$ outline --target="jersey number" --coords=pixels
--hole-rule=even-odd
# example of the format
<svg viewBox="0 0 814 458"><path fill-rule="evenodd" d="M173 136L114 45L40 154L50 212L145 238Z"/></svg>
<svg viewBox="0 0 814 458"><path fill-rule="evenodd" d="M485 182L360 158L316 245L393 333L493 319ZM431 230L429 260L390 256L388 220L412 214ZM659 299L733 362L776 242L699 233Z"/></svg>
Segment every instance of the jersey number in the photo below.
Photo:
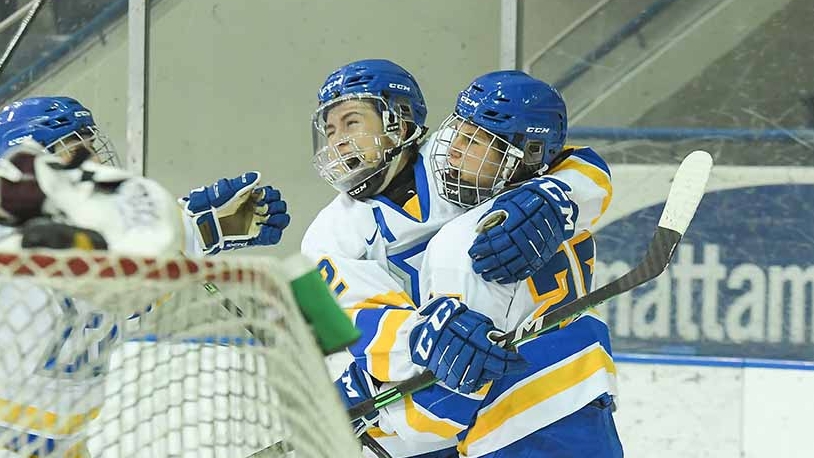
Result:
<svg viewBox="0 0 814 458"><path fill-rule="evenodd" d="M326 257L321 259L317 266L320 274L330 290L331 290L336 298L340 297L347 289L347 285L343 279L338 277L336 268L329 258Z"/></svg>

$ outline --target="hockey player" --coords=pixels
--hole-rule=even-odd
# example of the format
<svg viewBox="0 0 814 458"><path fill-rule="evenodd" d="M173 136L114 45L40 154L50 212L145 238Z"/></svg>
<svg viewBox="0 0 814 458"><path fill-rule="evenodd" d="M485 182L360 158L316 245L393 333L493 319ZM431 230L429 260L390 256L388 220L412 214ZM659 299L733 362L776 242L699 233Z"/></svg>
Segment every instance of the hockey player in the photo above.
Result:
<svg viewBox="0 0 814 458"><path fill-rule="evenodd" d="M0 367L0 448L10 449L25 457L88 457L85 435L88 423L97 416L104 398L104 373L110 353L106 350L119 335L113 314L101 313L84 301L65 298L28 280L14 278L0 280L0 314L7 325L0 330L0 346L5 349ZM90 151L80 152L67 162L30 139L25 139L5 152L0 162L0 252L17 251L21 248L62 248L107 249L118 254L150 256L163 255L178 250L185 234L175 199L157 183L87 159Z"/></svg>
<svg viewBox="0 0 814 458"><path fill-rule="evenodd" d="M277 244L290 221L285 201L281 197L280 192L270 186L259 186L261 176L259 172L248 172L234 179L221 179L211 186L192 190L190 194L179 201L186 218L187 234L180 248L189 256L212 255L221 251L245 247ZM42 144L50 153L68 159L80 151L90 152L92 160L117 167L121 162L109 138L100 131L95 122L91 111L76 100L69 97L31 97L11 103L0 110L0 151L18 144L27 138Z"/></svg>
<svg viewBox="0 0 814 458"><path fill-rule="evenodd" d="M426 242L442 225L460 213L460 209L438 198L430 178L429 154L422 142L427 130L425 126L427 108L419 85L408 71L388 60L364 60L345 65L330 74L318 92L319 105L312 118L314 141L314 165L320 175L340 193L311 223L302 241L302 252L318 262L326 282L362 332L362 339L350 350L355 360L337 382L340 394L349 406L361 400L348 395L343 378L369 376L384 381L406 378L413 373L413 365L408 359L397 361L387 358L392 346L405 341L405 322L412 319L419 294L418 271ZM454 452L455 441L407 444L394 437L388 437L375 428L370 431L395 457L413 456L444 457Z"/></svg>
<svg viewBox="0 0 814 458"><path fill-rule="evenodd" d="M120 161L110 140L97 126L90 111L74 99L66 97L32 97L10 103L0 110L0 153L11 147L18 145L27 139L39 143L52 153L69 161L79 150L92 153L90 159L107 165L120 166Z"/></svg>
<svg viewBox="0 0 814 458"><path fill-rule="evenodd" d="M595 248L590 231L612 198L608 165L590 148L564 146L567 128L566 107L558 92L548 85L519 71L500 71L477 78L459 96L453 114L444 121L440 129L450 134L436 141L434 177L442 197L469 211L445 225L429 243L421 270L424 305L419 312L424 319L413 328L410 337L413 362L431 370L442 382L407 399L405 405L414 404L437 422L433 431L418 430L401 405L386 408L382 420L406 438L415 439L435 435L441 438L457 435L461 457L622 457L622 450L612 417L615 376L607 326L595 313L586 313L566 325L517 346L517 355L494 344L490 336L514 329L529 317L537 317L584 294L591 288ZM465 254L473 240L511 249L507 235L489 240L475 232L480 220L497 211L506 219L496 230L508 234L527 211L543 215L546 224L541 230L548 243L542 253L546 265L525 281L503 285L486 282L472 271ZM518 186L514 191L487 201L507 186ZM528 365L521 374L514 371L523 365L520 356ZM536 199L518 199L523 193ZM535 182L526 180L542 174Z"/></svg>

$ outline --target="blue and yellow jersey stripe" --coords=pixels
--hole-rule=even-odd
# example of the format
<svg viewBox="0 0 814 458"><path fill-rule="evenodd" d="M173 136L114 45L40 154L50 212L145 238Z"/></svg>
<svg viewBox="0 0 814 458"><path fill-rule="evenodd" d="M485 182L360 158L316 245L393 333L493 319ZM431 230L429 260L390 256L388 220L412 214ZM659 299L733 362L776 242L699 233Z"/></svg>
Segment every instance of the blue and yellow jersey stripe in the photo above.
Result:
<svg viewBox="0 0 814 458"><path fill-rule="evenodd" d="M589 218L590 224L585 227L593 226L606 211L612 199L613 193L610 170L607 164L598 154L588 147L567 147L570 152L566 159L551 169L548 173L566 181L574 191L571 195L572 200L580 206L580 218ZM584 202L597 200L596 208L591 204L587 209ZM583 177L582 181L577 177Z"/></svg>
<svg viewBox="0 0 814 458"><path fill-rule="evenodd" d="M361 330L361 337L349 350L358 364L379 381L388 381L407 376L417 370L412 367L406 341L407 335L416 319L415 306L407 293L400 291L392 291L377 295L357 304L353 308L345 310L357 328Z"/></svg>

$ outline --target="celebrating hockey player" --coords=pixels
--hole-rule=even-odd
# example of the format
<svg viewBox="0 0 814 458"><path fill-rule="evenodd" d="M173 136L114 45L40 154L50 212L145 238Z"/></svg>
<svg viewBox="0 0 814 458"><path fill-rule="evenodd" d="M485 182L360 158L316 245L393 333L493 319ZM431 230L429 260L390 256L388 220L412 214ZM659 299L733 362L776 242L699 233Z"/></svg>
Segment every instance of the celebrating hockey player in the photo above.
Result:
<svg viewBox="0 0 814 458"><path fill-rule="evenodd" d="M433 173L440 195L469 212L446 224L428 244L421 271L423 307L418 311L423 318L411 331L410 342L413 362L431 370L441 382L408 398L405 404L414 404L437 424L433 430L419 429L400 404L386 408L381 420L407 439L458 437L461 457L622 457L622 451L612 416L615 375L607 326L596 314L586 313L566 325L517 346L517 354L494 344L490 337L518 327L527 317L537 317L583 295L591 288L595 248L590 229L606 209L611 197L610 172L605 162L590 148L564 146L567 129L566 107L558 91L520 71L500 71L477 78L459 95L454 112L440 126L444 135L437 138ZM511 231L529 212L538 215L538 229L547 243L540 254L546 263L527 280L503 285L488 283L474 273L465 254L471 244L490 243L502 250L511 250ZM492 231L505 234L490 239L476 232L479 222L497 213L505 220ZM506 186L517 186L512 193L499 194Z"/></svg>

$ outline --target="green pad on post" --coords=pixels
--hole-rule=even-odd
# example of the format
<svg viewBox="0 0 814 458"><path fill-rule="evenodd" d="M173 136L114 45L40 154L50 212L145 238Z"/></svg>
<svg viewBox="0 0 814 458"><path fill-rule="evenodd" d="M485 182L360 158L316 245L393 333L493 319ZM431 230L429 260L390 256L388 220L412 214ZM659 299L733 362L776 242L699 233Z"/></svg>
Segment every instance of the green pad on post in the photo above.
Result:
<svg viewBox="0 0 814 458"><path fill-rule="evenodd" d="M304 317L311 327L323 353L327 355L343 350L358 340L361 335L360 331L354 327L350 319L340 307L312 262L301 255L294 255L286 260L286 264L292 274L291 287L296 301Z"/></svg>

